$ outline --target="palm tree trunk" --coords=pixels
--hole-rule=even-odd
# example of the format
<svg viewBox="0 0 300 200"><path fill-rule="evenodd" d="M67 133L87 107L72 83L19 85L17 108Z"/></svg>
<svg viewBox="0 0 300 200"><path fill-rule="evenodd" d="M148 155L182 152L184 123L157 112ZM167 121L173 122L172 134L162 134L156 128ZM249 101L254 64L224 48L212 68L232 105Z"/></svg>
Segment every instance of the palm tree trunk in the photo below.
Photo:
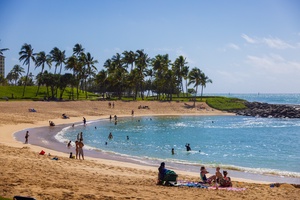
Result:
<svg viewBox="0 0 300 200"><path fill-rule="evenodd" d="M40 84L38 84L38 90L37 88L36 96L37 96L40 88Z"/></svg>
<svg viewBox="0 0 300 200"><path fill-rule="evenodd" d="M194 99L194 105L193 106L195 107L196 98L197 94L198 86L196 87L196 91Z"/></svg>
<svg viewBox="0 0 300 200"><path fill-rule="evenodd" d="M26 77L25 78L25 82L23 90L23 94L22 97L24 97L26 85L27 85L27 81L29 73L30 65L30 61L28 64L28 68Z"/></svg>
<svg viewBox="0 0 300 200"><path fill-rule="evenodd" d="M86 100L88 96L87 95L87 86L86 77L85 80L85 84L84 82L85 86L85 90Z"/></svg>

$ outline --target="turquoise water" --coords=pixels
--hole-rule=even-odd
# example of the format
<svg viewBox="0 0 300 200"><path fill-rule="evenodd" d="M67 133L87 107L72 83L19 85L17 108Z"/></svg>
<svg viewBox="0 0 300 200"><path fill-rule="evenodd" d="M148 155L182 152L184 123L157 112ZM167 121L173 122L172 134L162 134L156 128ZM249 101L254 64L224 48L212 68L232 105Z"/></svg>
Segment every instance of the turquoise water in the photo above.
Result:
<svg viewBox="0 0 300 200"><path fill-rule="evenodd" d="M300 152L299 148L300 134L300 119L283 119L261 118L238 116L186 116L148 117L137 117L119 118L117 125L107 120L103 120L89 123L86 127L78 125L74 128L68 127L62 130L57 137L60 141L70 140L74 141L79 132L83 132L84 140L86 147L129 157L136 159L150 160L162 160L177 163L202 165L203 164L209 167L221 166L223 168L231 169L262 174L271 174L294 177L300 178ZM191 145L192 151L187 152L185 146L186 142ZM108 137L110 131L113 135L113 139L109 140ZM175 155L170 154L173 147L175 151Z"/></svg>

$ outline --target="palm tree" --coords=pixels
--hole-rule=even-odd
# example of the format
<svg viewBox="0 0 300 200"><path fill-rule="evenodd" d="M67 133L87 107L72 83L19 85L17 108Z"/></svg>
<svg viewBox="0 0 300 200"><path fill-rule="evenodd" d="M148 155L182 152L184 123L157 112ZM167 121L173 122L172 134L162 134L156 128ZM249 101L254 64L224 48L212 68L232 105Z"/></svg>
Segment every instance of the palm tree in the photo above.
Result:
<svg viewBox="0 0 300 200"><path fill-rule="evenodd" d="M80 81L83 68L83 65L75 55L72 56L67 59L67 60L66 64L65 69L74 71L73 72L73 76L74 78L72 84L71 82L72 92L72 100L74 100L74 97L73 86L76 86L77 92L77 100L79 96L79 83Z"/></svg>
<svg viewBox="0 0 300 200"><path fill-rule="evenodd" d="M136 68L138 71L137 75L138 77L138 82L136 82L137 87L139 87L140 93L143 100L144 98L144 94L145 82L144 78L147 74L148 71L147 68L151 60L148 55L149 54L144 53L144 51L142 50L137 50L136 53ZM136 100L136 96L135 97Z"/></svg>
<svg viewBox="0 0 300 200"><path fill-rule="evenodd" d="M127 68L130 63L131 67L131 72L133 69L133 65L136 59L136 56L134 52L132 51L127 52L129 51L127 51L125 51L122 53L124 57L123 56L123 61L127 66Z"/></svg>
<svg viewBox="0 0 300 200"><path fill-rule="evenodd" d="M100 86L98 86L99 92L101 92L104 99L104 94L106 93L107 75L107 71L104 70L104 69L100 71L96 76L96 81L95 79L96 83Z"/></svg>
<svg viewBox="0 0 300 200"><path fill-rule="evenodd" d="M194 68L190 71L188 76L189 80L188 85L193 84L194 84L194 86L196 89L194 101L194 106L195 108L196 94L197 96L198 86L201 85L201 73L202 73L200 69L195 67L196 68Z"/></svg>
<svg viewBox="0 0 300 200"><path fill-rule="evenodd" d="M66 57L65 55L65 51L61 51L59 48L55 47L50 51L51 59L52 61L56 62L55 66L55 70L54 74L56 74L57 67L60 66L60 70L59 74L61 74L62 66L62 64L65 64Z"/></svg>
<svg viewBox="0 0 300 200"><path fill-rule="evenodd" d="M25 43L21 48L21 51L19 53L20 56L19 61L24 61L23 64L24 65L25 63L28 67L27 70L26 79L25 77L25 82L24 86L23 93L22 97L24 97L25 91L26 86L29 73L30 67L30 60L34 61L35 63L35 57L33 57L37 54L33 53L33 49L30 44Z"/></svg>
<svg viewBox="0 0 300 200"><path fill-rule="evenodd" d="M203 88L205 88L207 83L212 83L212 80L207 77L203 71L200 76L201 78L200 82L201 86L201 98L202 100L203 92Z"/></svg>
<svg viewBox="0 0 300 200"><path fill-rule="evenodd" d="M85 72L84 76L85 86L86 100L87 98L87 81L86 81L89 76L94 75L95 75L95 71L97 71L97 67L96 69L95 64L99 62L93 58L89 52L87 54L83 53L81 53L81 57L83 62L83 64L87 66L87 68L85 68Z"/></svg>
<svg viewBox="0 0 300 200"><path fill-rule="evenodd" d="M22 73L25 73L24 68L23 68L19 65L14 65L14 66L10 72L12 77L15 82L15 86L17 84L17 80L21 77L22 77Z"/></svg>
<svg viewBox="0 0 300 200"><path fill-rule="evenodd" d="M5 78L1 73L0 75L0 85L4 86L5 85L7 84L7 78Z"/></svg>
<svg viewBox="0 0 300 200"><path fill-rule="evenodd" d="M188 88L187 90L188 83L187 82L189 70L189 66L184 66L182 70L182 74L184 81L185 79L186 93L186 97L188 97Z"/></svg>
<svg viewBox="0 0 300 200"><path fill-rule="evenodd" d="M158 55L153 58L151 62L152 67L153 67L155 79L154 80L154 84L156 91L157 95L157 99L160 99L160 95L166 92L167 81L165 80L165 76L169 69L169 66L171 62L169 59L168 53L164 55Z"/></svg>
<svg viewBox="0 0 300 200"><path fill-rule="evenodd" d="M76 43L73 49L73 55L79 56L80 54L84 52L84 47L83 49L82 45L77 43L77 45Z"/></svg>
<svg viewBox="0 0 300 200"><path fill-rule="evenodd" d="M4 49L0 49L0 55L2 56L4 51L10 50L7 48L2 48ZM1 40L0 39L0 41L1 41Z"/></svg>
<svg viewBox="0 0 300 200"><path fill-rule="evenodd" d="M0 49L0 55L2 56L4 51L10 50L7 48L2 48L4 49Z"/></svg>
<svg viewBox="0 0 300 200"><path fill-rule="evenodd" d="M42 66L41 73L42 74L43 74L44 68L46 63L49 67L50 70L51 66L51 59L50 55L46 55L44 51L42 51L38 53L36 57L36 65L35 69L40 66ZM36 94L37 97L40 87L40 85L42 84L38 83L38 88Z"/></svg>
<svg viewBox="0 0 300 200"><path fill-rule="evenodd" d="M186 58L182 57L184 56L179 56L175 61L173 66L174 66L175 70L174 68L175 76L177 76L177 78L181 87L182 92L184 92L183 83L182 79L183 79L184 74L183 73L185 72L183 72L185 65L186 67L187 61L186 63Z"/></svg>

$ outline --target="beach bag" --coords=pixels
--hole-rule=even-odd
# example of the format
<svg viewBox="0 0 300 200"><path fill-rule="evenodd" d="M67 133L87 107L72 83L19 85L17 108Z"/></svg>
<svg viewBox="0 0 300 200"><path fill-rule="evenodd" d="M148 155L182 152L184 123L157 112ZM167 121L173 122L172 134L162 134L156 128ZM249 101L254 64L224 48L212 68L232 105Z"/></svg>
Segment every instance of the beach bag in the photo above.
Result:
<svg viewBox="0 0 300 200"><path fill-rule="evenodd" d="M45 151L43 150L38 154L43 155L45 154Z"/></svg>
<svg viewBox="0 0 300 200"><path fill-rule="evenodd" d="M164 181L168 181L166 182L172 181L176 182L177 180L178 175L173 171L171 170L167 170L164 176Z"/></svg>

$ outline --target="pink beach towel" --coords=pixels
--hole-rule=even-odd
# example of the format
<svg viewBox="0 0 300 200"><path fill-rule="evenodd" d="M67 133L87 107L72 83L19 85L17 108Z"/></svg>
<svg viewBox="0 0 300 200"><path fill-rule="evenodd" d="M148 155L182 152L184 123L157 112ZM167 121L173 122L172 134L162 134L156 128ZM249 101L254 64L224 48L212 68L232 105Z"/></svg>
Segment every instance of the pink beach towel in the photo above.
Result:
<svg viewBox="0 0 300 200"><path fill-rule="evenodd" d="M242 188L228 187L218 187L219 190L223 190L234 191L242 191L246 190L246 188ZM212 186L208 187L208 189L216 189L216 187L215 186Z"/></svg>

